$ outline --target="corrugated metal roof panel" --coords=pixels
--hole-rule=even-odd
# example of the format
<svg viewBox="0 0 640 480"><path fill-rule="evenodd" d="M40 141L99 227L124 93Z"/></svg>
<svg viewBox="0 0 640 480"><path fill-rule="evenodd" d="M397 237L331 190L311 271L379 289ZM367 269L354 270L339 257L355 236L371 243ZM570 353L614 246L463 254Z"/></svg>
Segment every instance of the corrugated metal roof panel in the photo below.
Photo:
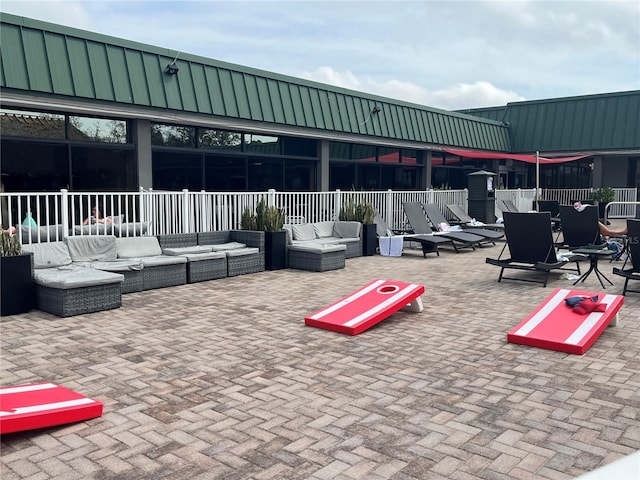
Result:
<svg viewBox="0 0 640 480"><path fill-rule="evenodd" d="M180 113L213 114L223 117L343 133L387 138L394 140L479 148L504 151L509 148L508 131L501 125L467 116L271 73L187 54L172 52L156 47L1 13L2 21L0 55L2 66L1 87L10 91L32 95L66 95L77 100L114 102L134 106L170 109ZM492 134L479 138L470 134L477 124ZM165 74L165 67L174 61L179 69L177 74ZM375 106L381 109L377 114L370 114Z"/></svg>

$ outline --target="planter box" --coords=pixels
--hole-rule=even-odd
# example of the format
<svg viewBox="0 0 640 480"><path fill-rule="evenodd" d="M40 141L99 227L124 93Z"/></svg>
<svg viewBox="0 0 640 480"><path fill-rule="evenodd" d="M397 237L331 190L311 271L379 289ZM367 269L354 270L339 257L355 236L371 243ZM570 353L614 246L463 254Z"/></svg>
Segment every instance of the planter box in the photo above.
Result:
<svg viewBox="0 0 640 480"><path fill-rule="evenodd" d="M362 224L362 240L363 244L362 255L365 256L372 256L376 254L377 246L378 246L377 231L375 224Z"/></svg>
<svg viewBox="0 0 640 480"><path fill-rule="evenodd" d="M0 312L2 316L24 313L34 308L35 300L35 291L32 276L32 254L20 254L22 255L12 256L0 257L1 287L1 297Z"/></svg>
<svg viewBox="0 0 640 480"><path fill-rule="evenodd" d="M266 270L277 270L286 268L287 250L287 235L285 230L275 232L265 232L265 266Z"/></svg>

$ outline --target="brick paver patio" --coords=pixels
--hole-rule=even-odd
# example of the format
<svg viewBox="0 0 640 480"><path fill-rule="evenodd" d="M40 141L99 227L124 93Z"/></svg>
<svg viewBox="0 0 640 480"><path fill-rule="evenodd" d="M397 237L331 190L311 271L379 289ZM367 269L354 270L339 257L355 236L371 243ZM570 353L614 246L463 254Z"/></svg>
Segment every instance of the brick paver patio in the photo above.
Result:
<svg viewBox="0 0 640 480"><path fill-rule="evenodd" d="M483 263L486 256L498 256L501 245L458 254L448 251L424 259L416 249L399 258L377 256L349 259L345 270L320 273L284 270L125 295L122 309L62 319L38 311L2 319L1 385L46 381L57 383L104 402L104 416L82 423L2 437L1 479L438 479L570 479L640 450L640 294L628 294L617 327L609 327L583 357L506 343L506 333L557 287L570 287L572 283L555 275L548 286L512 281L497 283L498 268ZM355 338L304 326L303 316L341 297L377 277L424 283L423 314L399 313ZM615 284L606 291L619 294L623 280L610 274L612 266L603 260L602 268ZM583 286L601 292L594 275Z"/></svg>

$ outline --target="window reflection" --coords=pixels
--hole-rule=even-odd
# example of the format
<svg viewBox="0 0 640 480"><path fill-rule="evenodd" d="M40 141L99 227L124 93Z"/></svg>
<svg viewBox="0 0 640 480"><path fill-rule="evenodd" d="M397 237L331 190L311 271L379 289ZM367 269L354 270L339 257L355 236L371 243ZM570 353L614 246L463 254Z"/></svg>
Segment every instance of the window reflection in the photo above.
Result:
<svg viewBox="0 0 640 480"><path fill-rule="evenodd" d="M127 143L127 122L123 120L106 119L74 116L69 116L69 140L102 142L107 143Z"/></svg>
<svg viewBox="0 0 640 480"><path fill-rule="evenodd" d="M280 146L279 137L270 136L253 134L244 134L245 152L249 153L270 154L280 154Z"/></svg>
<svg viewBox="0 0 640 480"><path fill-rule="evenodd" d="M198 131L198 141L201 148L218 150L223 151L241 151L241 133L222 130L206 129L200 128Z"/></svg>
<svg viewBox="0 0 640 480"><path fill-rule="evenodd" d="M13 136L20 137L50 138L65 139L65 116L55 114L39 112L18 111L12 110L0 109L0 129L3 137Z"/></svg>
<svg viewBox="0 0 640 480"><path fill-rule="evenodd" d="M170 125L155 123L151 123L151 141L152 145L178 147L186 147L195 148L195 127L179 126Z"/></svg>

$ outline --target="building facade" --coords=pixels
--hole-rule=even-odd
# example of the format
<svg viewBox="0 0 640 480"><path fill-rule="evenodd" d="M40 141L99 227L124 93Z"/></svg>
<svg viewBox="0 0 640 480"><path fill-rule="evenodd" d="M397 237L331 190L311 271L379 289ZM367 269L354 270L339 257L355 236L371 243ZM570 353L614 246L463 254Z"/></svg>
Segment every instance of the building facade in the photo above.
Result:
<svg viewBox="0 0 640 480"><path fill-rule="evenodd" d="M476 151L510 154L539 152L545 157L586 156L576 161L541 167L541 186L559 188L598 186L639 187L640 131L640 91L515 103L503 107L450 112L325 85L12 15L2 14L0 58L1 181L5 191L53 191L65 188L76 191L134 191L142 187L162 190L263 191L270 188L286 191L367 190L413 190L466 187L468 173L481 169L497 172L500 184L506 188L534 187L535 165L510 158L490 159L473 158ZM450 148L466 151L464 155L449 153Z"/></svg>

